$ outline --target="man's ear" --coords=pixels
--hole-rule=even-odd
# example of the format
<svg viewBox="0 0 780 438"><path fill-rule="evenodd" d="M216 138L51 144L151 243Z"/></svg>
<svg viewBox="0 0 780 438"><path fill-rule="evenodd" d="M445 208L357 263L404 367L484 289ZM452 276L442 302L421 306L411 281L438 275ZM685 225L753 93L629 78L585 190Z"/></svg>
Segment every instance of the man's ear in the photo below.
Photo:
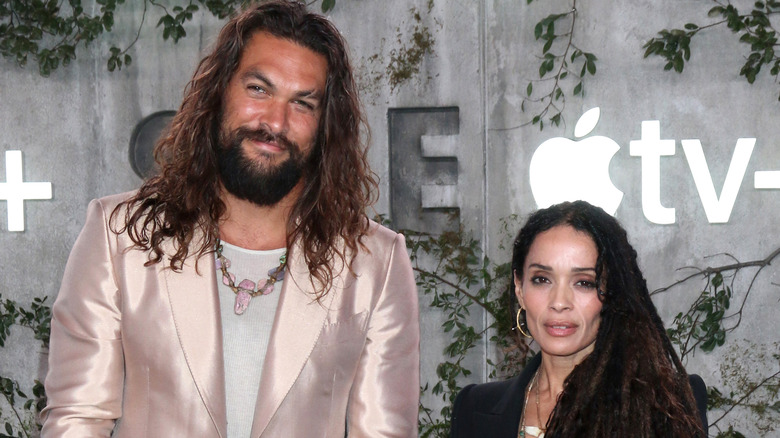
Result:
<svg viewBox="0 0 780 438"><path fill-rule="evenodd" d="M515 295L520 305L520 307L524 307L523 295L522 288L522 279L517 277L517 272L514 270L513 275L514 289Z"/></svg>

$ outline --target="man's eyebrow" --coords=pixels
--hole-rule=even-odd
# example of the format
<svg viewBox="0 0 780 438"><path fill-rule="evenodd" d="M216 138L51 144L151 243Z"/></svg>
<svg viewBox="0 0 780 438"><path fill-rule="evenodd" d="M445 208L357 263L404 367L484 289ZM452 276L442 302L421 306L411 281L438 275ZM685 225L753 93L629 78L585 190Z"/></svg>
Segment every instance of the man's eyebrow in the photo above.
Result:
<svg viewBox="0 0 780 438"><path fill-rule="evenodd" d="M264 75L260 71L252 69L247 71L242 74L241 78L242 80L255 79L264 82L269 88L273 89L275 88L272 82Z"/></svg>
<svg viewBox="0 0 780 438"><path fill-rule="evenodd" d="M310 90L303 90L296 93L296 97L301 98L306 98L315 99L313 100L321 101L322 97L322 92L319 90L314 89Z"/></svg>

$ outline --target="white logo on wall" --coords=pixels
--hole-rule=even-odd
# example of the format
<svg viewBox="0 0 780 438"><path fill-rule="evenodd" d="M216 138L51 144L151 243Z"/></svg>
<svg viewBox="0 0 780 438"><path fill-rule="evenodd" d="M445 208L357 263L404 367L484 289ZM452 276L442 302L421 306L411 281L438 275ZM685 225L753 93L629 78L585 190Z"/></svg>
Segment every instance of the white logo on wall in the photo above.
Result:
<svg viewBox="0 0 780 438"><path fill-rule="evenodd" d="M602 136L592 136L579 141L575 141L562 137L556 137L545 141L536 150L531 160L529 174L533 195L539 208L545 208L557 203L580 199L601 207L613 216L623 197L623 193L614 186L609 176L609 164L613 156L620 148L618 144L609 138ZM586 136L595 128L600 116L600 109L596 107L584 113L576 124L574 134L577 139Z"/></svg>
<svg viewBox="0 0 780 438"><path fill-rule="evenodd" d="M560 202L581 199L601 207L613 216L623 198L623 193L615 187L609 176L609 163L620 146L610 138L602 136L593 136L576 141L561 137L552 138L542 143L535 152L530 163L529 175L532 193L540 209ZM756 138L738 138L720 194L717 194L701 143L698 139L680 140L705 212L709 223L724 223L728 222L756 142ZM644 215L649 221L659 224L671 224L675 222L675 208L665 207L661 202L660 186L661 178L660 157L675 155L676 140L660 139L660 121L643 121L641 127L641 138L630 142L630 155L641 158L642 190L642 206ZM574 138L586 137L595 127L600 117L600 109L596 107L585 112L575 126ZM754 176L754 189L780 189L780 171L755 171Z"/></svg>
<svg viewBox="0 0 780 438"><path fill-rule="evenodd" d="M5 200L7 203L8 231L24 231L24 201L29 200L52 199L52 190L50 182L23 182L22 173L22 153L18 150L11 150L5 152L5 182L0 182L0 200Z"/></svg>

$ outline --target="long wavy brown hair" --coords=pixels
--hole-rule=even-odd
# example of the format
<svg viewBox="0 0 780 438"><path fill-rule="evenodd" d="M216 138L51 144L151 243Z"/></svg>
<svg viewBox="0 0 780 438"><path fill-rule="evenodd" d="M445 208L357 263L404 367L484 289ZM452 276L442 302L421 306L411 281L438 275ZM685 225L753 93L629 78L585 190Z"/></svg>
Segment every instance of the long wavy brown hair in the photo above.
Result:
<svg viewBox="0 0 780 438"><path fill-rule="evenodd" d="M536 212L530 216L514 241L512 268L518 277L522 278L525 261L533 241L539 234L556 226L569 226L590 236L597 247L596 283L604 286L599 295L602 302L601 320L593 350L569 375L547 424L546 438L567 437L692 437L705 436L686 372L666 333L661 319L651 300L644 277L638 265L636 252L629 242L625 231L617 220L599 208L582 201L559 204Z"/></svg>
<svg viewBox="0 0 780 438"><path fill-rule="evenodd" d="M367 161L368 130L359 101L345 42L336 28L325 17L308 12L304 4L294 1L274 0L251 7L233 18L222 28L212 52L202 59L185 90L183 101L167 133L155 147L155 158L160 167L160 173L146 181L134 196L118 206L112 213L113 232L127 232L137 248L149 251L148 265L161 262L167 256L170 269L179 270L189 255L201 256L213 250L218 234L218 223L227 208L220 197L220 185L216 157L223 100L227 85L238 68L244 47L255 33L264 32L296 43L326 57L328 64L323 110L311 159L303 173L304 187L287 224L287 250L299 240L319 299L325 294L334 277L333 262L338 257L349 266L348 256L356 252L369 225L365 210L375 202L377 183ZM164 254L163 243L173 240L175 253ZM204 239L195 239L197 229L203 231Z"/></svg>

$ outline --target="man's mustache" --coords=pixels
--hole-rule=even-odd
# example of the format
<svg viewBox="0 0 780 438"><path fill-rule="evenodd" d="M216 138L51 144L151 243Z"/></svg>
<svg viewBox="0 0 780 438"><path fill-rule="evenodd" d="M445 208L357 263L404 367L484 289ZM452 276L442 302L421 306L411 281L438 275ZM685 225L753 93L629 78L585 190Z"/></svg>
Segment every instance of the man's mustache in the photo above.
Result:
<svg viewBox="0 0 780 438"><path fill-rule="evenodd" d="M244 140L248 140L275 144L289 152L296 152L301 150L298 144L290 140L283 134L275 134L262 127L257 129L239 128L235 131L234 142L235 144L239 144Z"/></svg>

